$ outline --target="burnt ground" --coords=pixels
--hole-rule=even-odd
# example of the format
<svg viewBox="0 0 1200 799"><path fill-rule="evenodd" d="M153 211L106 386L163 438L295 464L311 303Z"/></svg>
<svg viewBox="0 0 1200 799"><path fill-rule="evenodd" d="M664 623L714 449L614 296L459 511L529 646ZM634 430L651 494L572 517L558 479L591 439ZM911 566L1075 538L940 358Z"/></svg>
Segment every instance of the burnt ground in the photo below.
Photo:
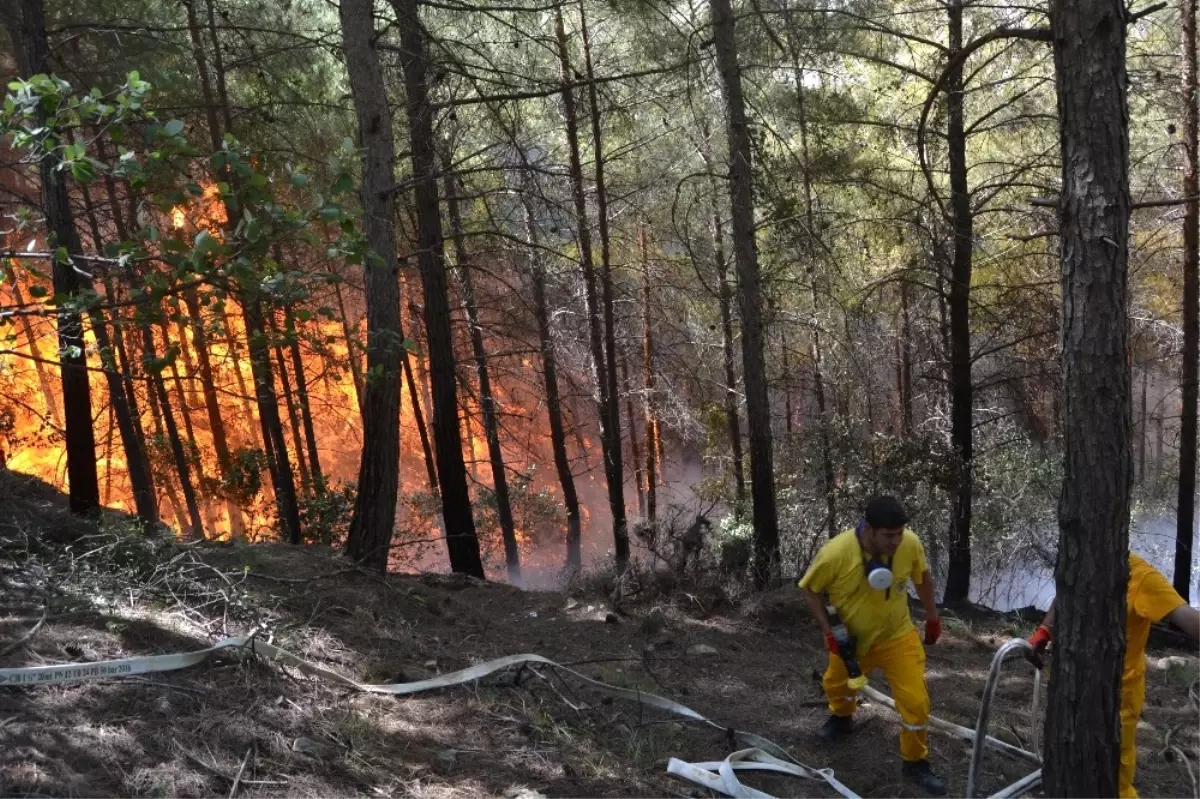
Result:
<svg viewBox="0 0 1200 799"><path fill-rule="evenodd" d="M812 735L825 716L819 681L824 649L798 596L786 589L717 611L712 596L680 590L654 601L630 597L618 614L583 581L558 593L537 593L445 575L377 576L355 571L329 550L268 545L244 546L147 544L115 532L89 533L63 513L54 498L32 492L12 518L0 522L0 667L91 661L201 649L257 625L277 646L362 682L410 682L508 654L538 653L608 683L668 696L723 724L762 735L789 749L802 763L833 768L838 778L864 797L921 795L899 779L898 718L877 704L861 708L856 735L836 747L822 747ZM0 688L0 796L414 796L708 796L708 792L665 774L667 759L718 760L730 751L723 731L599 695L546 669L509 670L472 684L400 698L360 693L270 662L230 654L186 670L60 686ZM1194 788L1183 763L1163 755L1164 735L1196 765L1200 744L1187 687L1198 677L1195 653L1158 648L1151 651L1146 708L1139 734L1138 786L1143 796L1189 796ZM973 728L988 665L997 646L1014 635L1029 635L1031 622L975 611L946 617L946 635L927 655L934 715ZM990 731L1015 743L1028 744L1030 670L1014 662L996 695ZM931 759L956 796L964 794L969 749L954 739L932 732ZM983 790L991 793L1029 773L1028 765L991 752L985 757ZM823 783L748 775L745 782L777 795L835 796ZM29 537L36 526L46 541Z"/></svg>

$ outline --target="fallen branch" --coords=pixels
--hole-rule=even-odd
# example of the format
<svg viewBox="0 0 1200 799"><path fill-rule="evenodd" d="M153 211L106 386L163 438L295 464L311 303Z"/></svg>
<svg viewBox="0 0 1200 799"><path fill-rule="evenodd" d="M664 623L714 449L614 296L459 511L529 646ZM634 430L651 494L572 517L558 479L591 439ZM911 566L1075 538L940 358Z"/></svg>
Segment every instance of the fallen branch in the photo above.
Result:
<svg viewBox="0 0 1200 799"><path fill-rule="evenodd" d="M42 615L35 625L23 636L0 651L0 657L7 655L18 649L28 643L44 624L47 618L48 609L48 605L44 605Z"/></svg>
<svg viewBox="0 0 1200 799"><path fill-rule="evenodd" d="M236 775L235 775L228 799L235 799L240 786L242 777L254 748L253 745L247 749Z"/></svg>

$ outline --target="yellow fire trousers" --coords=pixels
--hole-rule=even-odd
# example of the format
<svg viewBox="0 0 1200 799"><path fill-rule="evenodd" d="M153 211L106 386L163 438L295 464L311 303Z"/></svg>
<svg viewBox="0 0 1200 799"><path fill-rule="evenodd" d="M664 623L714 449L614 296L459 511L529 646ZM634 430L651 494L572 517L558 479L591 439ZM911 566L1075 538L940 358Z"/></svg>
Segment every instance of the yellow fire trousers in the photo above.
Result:
<svg viewBox="0 0 1200 799"><path fill-rule="evenodd" d="M1120 714L1121 733L1120 742L1120 760L1118 786L1120 799L1136 799L1139 795L1133 784L1136 768L1137 745L1136 740L1137 729L1145 698L1145 675L1135 680L1130 680L1122 683Z"/></svg>
<svg viewBox="0 0 1200 799"><path fill-rule="evenodd" d="M924 760L928 756L927 739L927 727L930 714L930 699L924 677L926 656L918 631L913 629L904 635L894 639L875 643L868 652L858 658L859 665L866 676L877 667L882 670L889 685L902 721L900 744L902 759L909 762ZM852 715L856 708L854 693L848 686L848 676L843 659L830 653L829 665L823 679L823 687L829 702L829 709L833 715L847 717Z"/></svg>

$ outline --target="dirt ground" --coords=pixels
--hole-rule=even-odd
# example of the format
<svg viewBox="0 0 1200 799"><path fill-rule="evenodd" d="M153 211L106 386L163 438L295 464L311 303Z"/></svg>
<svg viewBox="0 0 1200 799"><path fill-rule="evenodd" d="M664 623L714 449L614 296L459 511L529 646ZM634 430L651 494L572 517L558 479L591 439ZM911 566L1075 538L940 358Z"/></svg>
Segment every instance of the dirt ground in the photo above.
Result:
<svg viewBox="0 0 1200 799"><path fill-rule="evenodd" d="M444 575L379 577L352 570L330 551L280 546L165 546L151 553L101 536L70 545L71 557L46 565L28 544L16 555L17 525L0 527L0 667L93 661L200 649L257 625L278 647L365 683L415 681L508 654L538 653L613 685L645 690L686 704L720 724L766 736L811 766L832 768L840 780L863 797L920 796L900 778L897 717L877 704L861 708L857 733L837 747L822 747L812 734L826 716L818 677L825 661L821 641L794 591L783 590L719 613L705 612L703 597L681 595L669 601L625 605L620 616L580 585L567 593L538 593ZM471 796L711 796L665 772L667 759L720 760L730 751L724 731L593 693L577 681L543 668L506 671L472 684L400 698L359 693L275 663L230 654L189 669L138 677L43 687L0 687L0 796L396 796L428 798ZM1165 735L1196 764L1200 741L1186 691L1198 672L1194 653L1152 650L1146 708L1139 732L1138 786L1143 796L1189 796L1193 789L1185 765L1162 754ZM1031 624L993 614L947 615L945 636L928 651L927 676L936 716L973 728L991 655L1004 640L1031 632ZM1028 746L1031 671L1014 662L996 695L991 725L992 734ZM930 759L955 796L965 793L969 748L944 734L932 732ZM985 758L983 790L992 793L1033 770L1026 764L989 751ZM834 796L825 783L748 775L745 782L776 795ZM99 572L98 561L127 567L116 582ZM44 606L49 615L30 637ZM881 674L871 684L887 692Z"/></svg>

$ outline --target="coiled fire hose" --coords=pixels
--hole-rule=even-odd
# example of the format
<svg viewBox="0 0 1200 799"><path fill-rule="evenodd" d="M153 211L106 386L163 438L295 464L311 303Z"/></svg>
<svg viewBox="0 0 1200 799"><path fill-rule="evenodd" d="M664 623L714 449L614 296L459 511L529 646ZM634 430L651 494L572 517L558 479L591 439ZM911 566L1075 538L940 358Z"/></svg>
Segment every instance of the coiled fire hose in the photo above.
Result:
<svg viewBox="0 0 1200 799"><path fill-rule="evenodd" d="M771 799L770 795L739 783L735 771L760 770L823 781L845 799L861 798L834 777L833 770L807 767L778 745L753 733L734 731L673 700L634 690L608 685L534 653L507 656L425 680L385 685L360 683L338 673L312 663L252 636L227 638L204 650L97 662L0 669L0 687L33 687L178 670L197 665L227 649L248 651L294 667L309 674L365 692L399 696L472 682L498 671L523 664L541 664L567 673L605 694L637 702L732 733L733 738L749 748L731 754L722 761L692 764L671 757L667 769L669 773L736 798ZM999 669L1005 659L1028 642L1015 638L1002 646L993 660L975 731L931 716L930 726L973 743L967 797L974 797L983 745L1040 764L1040 756L986 735L991 700L998 682ZM1042 775L1040 769L995 795L993 799L1019 796L1037 785ZM862 693L895 711L893 700L867 685ZM1035 680L1033 708L1035 731L1040 675Z"/></svg>

